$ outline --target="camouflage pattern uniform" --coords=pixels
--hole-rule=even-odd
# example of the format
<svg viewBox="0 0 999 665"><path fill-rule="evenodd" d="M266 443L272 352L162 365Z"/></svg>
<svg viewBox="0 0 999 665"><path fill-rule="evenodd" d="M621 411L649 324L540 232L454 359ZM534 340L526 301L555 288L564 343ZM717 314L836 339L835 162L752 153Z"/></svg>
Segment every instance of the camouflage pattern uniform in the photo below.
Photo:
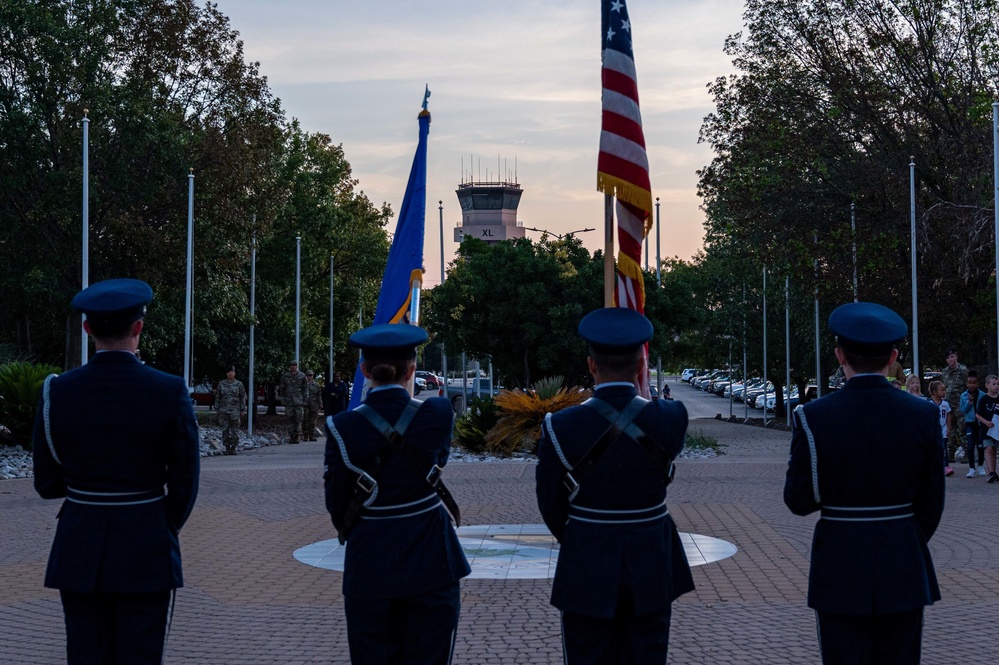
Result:
<svg viewBox="0 0 999 665"><path fill-rule="evenodd" d="M215 404L218 416L219 425L223 432L222 438L225 448L225 454L231 455L235 454L239 439L239 429L242 415L246 412L246 400L247 396L243 383L237 380L228 378L219 382L215 390Z"/></svg>
<svg viewBox="0 0 999 665"><path fill-rule="evenodd" d="M285 372L281 379L280 390L282 401L288 419L290 434L289 443L296 444L300 442L307 394L306 382L306 374L297 371L297 364L294 372L290 371Z"/></svg>
<svg viewBox="0 0 999 665"><path fill-rule="evenodd" d="M304 440L309 441L317 441L316 432L320 415L321 395L321 386L313 380L313 376L311 372L307 372L306 397L306 402L303 421L303 428Z"/></svg>
<svg viewBox="0 0 999 665"><path fill-rule="evenodd" d="M955 455L958 448L965 445L964 439L963 424L956 415L963 413L960 407L960 396L967 388L966 384L968 375L968 368L960 362L953 369L947 364L942 371L940 379L943 383L945 388L945 399L950 405L954 416L954 421L949 428L947 448L948 462L956 462Z"/></svg>

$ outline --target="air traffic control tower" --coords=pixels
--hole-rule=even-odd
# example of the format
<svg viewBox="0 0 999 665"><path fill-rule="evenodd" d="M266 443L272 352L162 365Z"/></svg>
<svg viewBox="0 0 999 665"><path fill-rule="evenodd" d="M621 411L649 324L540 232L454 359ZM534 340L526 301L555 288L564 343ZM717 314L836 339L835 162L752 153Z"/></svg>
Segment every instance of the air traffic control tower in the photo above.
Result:
<svg viewBox="0 0 999 665"><path fill-rule="evenodd" d="M492 244L505 240L525 237L525 230L522 222L518 222L516 218L518 205L523 192L519 184L515 182L499 181L501 182L469 182L461 184L456 191L462 213L462 222L454 229L454 240L460 243L466 238L473 237Z"/></svg>

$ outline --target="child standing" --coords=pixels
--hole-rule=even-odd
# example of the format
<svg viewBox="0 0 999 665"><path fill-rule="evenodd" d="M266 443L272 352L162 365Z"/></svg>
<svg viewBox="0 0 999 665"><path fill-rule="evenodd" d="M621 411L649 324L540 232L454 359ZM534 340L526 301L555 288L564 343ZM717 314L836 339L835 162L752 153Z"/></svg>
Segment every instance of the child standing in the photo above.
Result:
<svg viewBox="0 0 999 665"><path fill-rule="evenodd" d="M951 408L948 402L944 401L945 389L943 382L936 380L930 382L928 389L931 401L938 407L940 423L943 436L942 443L944 462L945 467L944 472L945 476L952 476L954 472L947 459L947 445L949 426L952 414Z"/></svg>
<svg viewBox="0 0 999 665"><path fill-rule="evenodd" d="M981 428L978 423L976 414L979 400L982 394L979 389L979 382L977 372L973 369L969 369L966 384L967 389L960 397L960 407L963 414L967 446L967 457L969 468L966 478L972 478L978 476L986 476L984 465L984 451L982 445ZM976 466L975 461L976 451L978 461L976 474Z"/></svg>
<svg viewBox="0 0 999 665"><path fill-rule="evenodd" d="M980 398L976 417L986 431L983 437L983 443L985 458L985 469L987 473L987 483L993 483L999 478L996 473L996 448L999 437L999 430L992 421L993 416L999 412L999 377L990 374L986 379L986 387L987 393Z"/></svg>

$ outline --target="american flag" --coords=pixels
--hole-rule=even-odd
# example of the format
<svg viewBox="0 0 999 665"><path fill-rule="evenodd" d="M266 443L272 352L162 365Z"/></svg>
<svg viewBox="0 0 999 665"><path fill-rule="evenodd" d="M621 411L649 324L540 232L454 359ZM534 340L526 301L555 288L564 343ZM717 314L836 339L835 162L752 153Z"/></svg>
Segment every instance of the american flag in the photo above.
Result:
<svg viewBox="0 0 999 665"><path fill-rule="evenodd" d="M598 159L597 190L616 197L619 247L615 296L616 306L629 308L644 313L644 283L640 264L642 244L651 226L652 201L648 162L642 125L632 44L632 30L627 8L623 0L602 0L602 127ZM644 368L640 375L642 393L648 396L647 373Z"/></svg>
<svg viewBox="0 0 999 665"><path fill-rule="evenodd" d="M642 244L651 226L652 199L648 164L641 118L632 43L631 23L624 0L602 0L602 28L603 40L602 63L602 126L598 164L598 190L616 197L619 248L617 283L615 293L616 303L644 313L644 287L640 264Z"/></svg>

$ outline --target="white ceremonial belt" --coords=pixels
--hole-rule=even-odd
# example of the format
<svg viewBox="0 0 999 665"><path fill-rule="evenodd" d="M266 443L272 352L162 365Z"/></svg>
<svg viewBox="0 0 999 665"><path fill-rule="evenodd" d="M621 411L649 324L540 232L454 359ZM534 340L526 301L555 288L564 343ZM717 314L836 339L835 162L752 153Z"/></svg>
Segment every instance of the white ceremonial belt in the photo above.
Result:
<svg viewBox="0 0 999 665"><path fill-rule="evenodd" d="M164 498L164 492L162 488L153 490L133 492L89 491L67 487L66 500L78 504L104 506L122 506L137 505L155 502Z"/></svg>
<svg viewBox="0 0 999 665"><path fill-rule="evenodd" d="M370 506L364 508L361 519L395 519L409 517L428 512L443 505L437 494L432 494L418 500L401 504Z"/></svg>

